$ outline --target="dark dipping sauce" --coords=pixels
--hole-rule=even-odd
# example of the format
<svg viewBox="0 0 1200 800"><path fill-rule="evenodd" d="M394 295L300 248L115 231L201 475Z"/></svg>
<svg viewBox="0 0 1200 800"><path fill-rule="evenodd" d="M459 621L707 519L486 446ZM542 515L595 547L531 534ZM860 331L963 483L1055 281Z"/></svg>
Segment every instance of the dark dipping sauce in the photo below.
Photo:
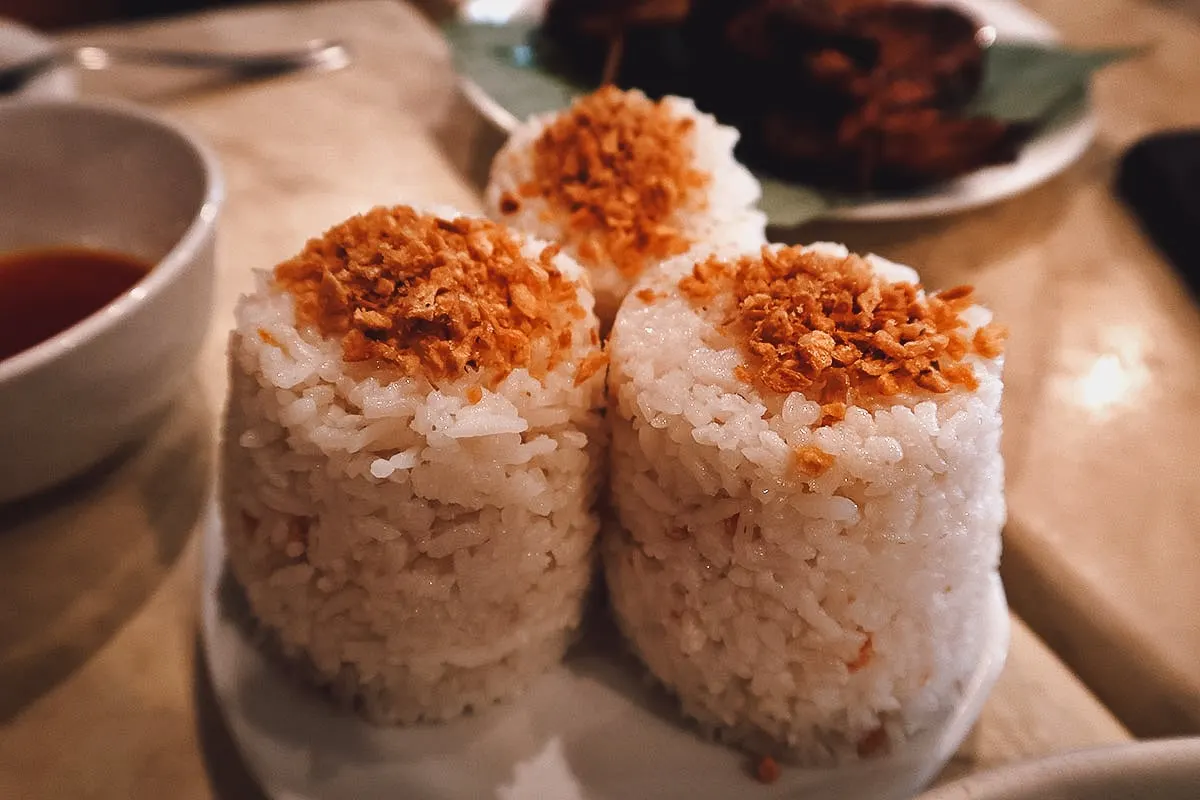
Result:
<svg viewBox="0 0 1200 800"><path fill-rule="evenodd" d="M57 247L0 254L0 361L10 358L56 335L95 313L126 292L147 274L152 265L122 253L83 248Z"/></svg>

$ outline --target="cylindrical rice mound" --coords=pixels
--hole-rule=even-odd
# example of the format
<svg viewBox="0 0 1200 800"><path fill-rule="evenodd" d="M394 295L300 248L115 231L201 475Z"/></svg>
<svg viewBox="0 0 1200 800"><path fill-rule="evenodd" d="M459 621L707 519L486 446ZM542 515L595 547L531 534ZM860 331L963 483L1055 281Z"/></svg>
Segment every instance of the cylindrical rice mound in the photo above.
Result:
<svg viewBox="0 0 1200 800"><path fill-rule="evenodd" d="M579 306L567 327L553 332L564 349L552 358L546 341L534 338L524 361L505 375L473 368L476 352L458 377L430 377L427 370L381 360L353 359L347 341L299 318L300 302L272 273L258 273L256 291L240 300L229 348L231 383L223 449L222 496L229 563L256 619L306 674L379 724L442 720L511 695L560 659L576 628L593 568L593 542L599 526L593 511L603 447L603 375L592 299L575 261L564 255L542 257L544 243L517 239L522 256L562 275ZM429 325L437 324L435 287L427 274L408 288L426 292ZM308 247L338 252L338 227ZM363 257L368 277L373 263L386 264L391 251L382 244L378 258ZM477 261L490 245L448 256ZM377 278L400 285L404 279L385 271ZM334 296L328 269L320 292ZM530 281L546 278L532 267ZM399 290L377 282L370 289Z"/></svg>
<svg viewBox="0 0 1200 800"><path fill-rule="evenodd" d="M637 90L622 92L609 86L557 114L535 115L516 128L494 160L484 199L490 216L530 235L558 243L588 270L596 298L596 313L607 330L621 301L642 272L690 249L697 255L726 247L753 248L765 243L766 216L756 208L762 189L753 175L733 157L739 132L698 111L692 99L669 96L653 103ZM665 232L678 246L666 254L645 241ZM539 170L539 153L555 150L550 176ZM680 167L700 179L689 187ZM665 217L655 218L666 207Z"/></svg>
<svg viewBox="0 0 1200 800"><path fill-rule="evenodd" d="M652 673L679 696L685 712L718 737L756 752L814 765L886 753L952 707L981 652L980 622L986 616L1005 514L1000 417L1002 355L965 355L978 387L957 386L941 393L906 391L844 409L815 402L802 391L769 391L747 374L754 361L721 321L728 318L728 297L716 297L700 308L679 286L694 270L695 260L681 257L645 278L620 309L610 340L611 495L619 523L603 535L602 549L611 602L621 629ZM961 339L991 336L990 312L976 305L962 310ZM888 282L918 282L915 271L868 256L873 272ZM839 245L815 245L810 251L841 260L848 255Z"/></svg>

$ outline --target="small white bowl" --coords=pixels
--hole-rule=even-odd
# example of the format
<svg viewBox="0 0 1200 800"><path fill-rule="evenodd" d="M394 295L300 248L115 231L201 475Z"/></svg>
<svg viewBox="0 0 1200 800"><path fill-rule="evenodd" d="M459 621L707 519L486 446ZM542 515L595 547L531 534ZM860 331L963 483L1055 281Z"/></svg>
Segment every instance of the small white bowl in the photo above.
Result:
<svg viewBox="0 0 1200 800"><path fill-rule="evenodd" d="M225 191L215 159L206 149L178 127L142 110L112 103L25 99L0 105L0 253L45 247L67 246L119 251L155 266L133 288L91 316L30 349L0 362L0 503L28 495L85 470L123 445L146 434L187 377L208 327L212 305L216 222Z"/></svg>

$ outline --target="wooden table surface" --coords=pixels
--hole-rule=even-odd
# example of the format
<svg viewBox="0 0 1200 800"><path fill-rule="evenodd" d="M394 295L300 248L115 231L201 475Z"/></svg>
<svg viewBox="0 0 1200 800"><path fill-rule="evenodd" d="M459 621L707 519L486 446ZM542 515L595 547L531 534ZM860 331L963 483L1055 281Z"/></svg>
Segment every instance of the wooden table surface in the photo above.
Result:
<svg viewBox="0 0 1200 800"><path fill-rule="evenodd" d="M217 310L193 384L153 439L58 492L0 510L0 798L255 797L256 793L215 711L195 649L197 522L211 485L216 421L225 391L223 347L234 300L250 283L250 269L271 266L331 223L379 202L417 201L480 208L464 170L481 133L456 96L444 43L416 10L383 0L269 6L82 33L72 39L251 49L322 37L343 37L355 47L357 62L344 72L232 85L213 79L131 69L86 77L84 92L139 100L190 126L215 149L224 167L229 193L219 241ZM1174 10L1132 0L1091 0L1086 6L1039 0L1029 3L1059 27L1069 42L1083 44L1156 43L1153 54L1108 70L1096 83L1099 138L1087 156L1058 180L996 207L940 220L872 226L812 226L801 238L831 237L916 265L933 287L973 281L1013 330L1007 374L1006 433L1010 502L1004 571L1013 605L1130 726L1143 734L1200 729L1199 473L1191 468L1200 433L1188 424L1200 398L1200 319L1179 280L1143 239L1108 189L1115 158L1137 136L1163 127L1200 123L1200 23ZM1016 618L1009 662L974 735L946 774L1130 738L1126 729L1022 622Z"/></svg>

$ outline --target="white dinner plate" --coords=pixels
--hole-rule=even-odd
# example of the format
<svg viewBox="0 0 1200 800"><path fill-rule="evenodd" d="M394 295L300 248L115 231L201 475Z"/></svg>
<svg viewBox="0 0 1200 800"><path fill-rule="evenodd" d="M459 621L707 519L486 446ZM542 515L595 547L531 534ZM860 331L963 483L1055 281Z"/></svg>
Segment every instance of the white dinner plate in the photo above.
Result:
<svg viewBox="0 0 1200 800"><path fill-rule="evenodd" d="M499 800L585 800L781 798L812 800L900 800L912 797L935 776L968 734L1003 666L1007 652L1009 625L1005 597L998 578L985 626L984 651L958 705L948 710L937 726L917 736L894 755L842 768L806 769L784 766L780 780L770 786L757 783L747 772L747 756L701 738L679 718L672 698L648 685L643 674L609 634L597 633L585 638L559 667L542 677L519 699L449 723L401 728L378 728L334 707L322 695L299 685L256 649L234 610L242 601L226 571L219 517L211 507L204 531L202 627L204 647L215 694L237 745L265 791L276 800L423 800L435 798L495 798Z"/></svg>
<svg viewBox="0 0 1200 800"><path fill-rule="evenodd" d="M7 19L0 18L0 68L19 61L39 56L52 50L54 45L50 40L29 28ZM72 70L64 65L49 70L31 81L19 91L6 95L0 95L0 101L27 98L52 98L73 97L76 92L76 81Z"/></svg>
<svg viewBox="0 0 1200 800"><path fill-rule="evenodd" d="M883 221L944 215L990 204L1033 188L1066 169L1086 151L1095 133L1095 120L1089 104L1028 140L1013 163L983 169L924 191L841 201L832 205L820 218L830 220ZM943 4L957 6L994 30L997 41L1051 44L1058 42L1059 36L1051 25L1013 0L937 0ZM538 15L542 0L472 0L464 6L463 17L468 21L495 23ZM486 119L505 132L511 131L519 121L469 78L461 78L460 84L464 94Z"/></svg>
<svg viewBox="0 0 1200 800"><path fill-rule="evenodd" d="M919 800L1197 800L1200 796L1200 737L1141 742L1079 751L970 776L923 795Z"/></svg>

